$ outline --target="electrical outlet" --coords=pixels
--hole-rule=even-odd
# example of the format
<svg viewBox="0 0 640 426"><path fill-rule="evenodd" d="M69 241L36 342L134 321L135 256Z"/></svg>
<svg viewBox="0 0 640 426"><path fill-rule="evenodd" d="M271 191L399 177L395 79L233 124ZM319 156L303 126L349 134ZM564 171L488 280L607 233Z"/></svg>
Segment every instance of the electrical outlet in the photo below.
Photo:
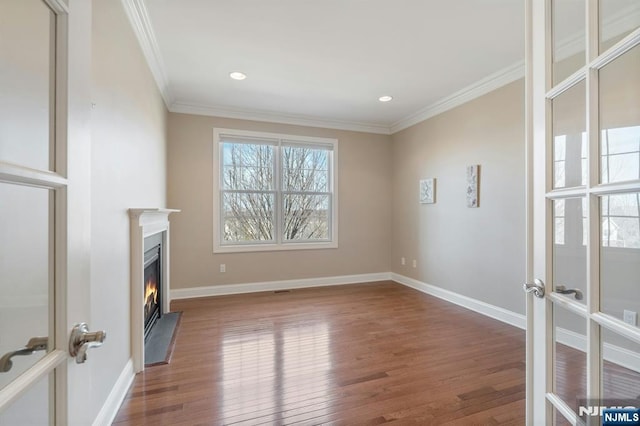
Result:
<svg viewBox="0 0 640 426"><path fill-rule="evenodd" d="M226 271L226 264L220 264L220 271L221 273L225 273Z"/></svg>
<svg viewBox="0 0 640 426"><path fill-rule="evenodd" d="M401 265L406 265L406 261L405 257L402 257L401 260Z"/></svg>
<svg viewBox="0 0 640 426"><path fill-rule="evenodd" d="M417 266L417 260L414 259L412 263L413 268L416 268Z"/></svg>
<svg viewBox="0 0 640 426"><path fill-rule="evenodd" d="M637 312L632 311L628 310L624 310L623 313L623 320L624 322L633 326L637 326Z"/></svg>

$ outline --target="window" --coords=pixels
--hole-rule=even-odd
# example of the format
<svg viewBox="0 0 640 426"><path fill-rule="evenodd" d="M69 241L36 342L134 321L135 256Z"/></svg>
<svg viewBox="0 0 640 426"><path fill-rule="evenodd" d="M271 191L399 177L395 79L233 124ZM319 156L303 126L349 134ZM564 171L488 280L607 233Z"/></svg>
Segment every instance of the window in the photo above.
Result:
<svg viewBox="0 0 640 426"><path fill-rule="evenodd" d="M601 197L602 221L601 227L602 237L602 247L640 248L640 193L623 193L621 194L609 195Z"/></svg>
<svg viewBox="0 0 640 426"><path fill-rule="evenodd" d="M587 174L588 170L587 159L587 145L586 132L581 132L578 136L577 134L567 135L558 135L554 137L554 188L560 188L578 186L587 184Z"/></svg>
<svg viewBox="0 0 640 426"><path fill-rule="evenodd" d="M586 246L587 240L587 199L583 197L581 198L571 198L554 200L553 207L554 231L554 245L565 245L569 247L577 247Z"/></svg>
<svg viewBox="0 0 640 426"><path fill-rule="evenodd" d="M640 179L640 126L624 127L619 128L603 129L601 135L601 177L602 183L606 183L617 182Z"/></svg>
<svg viewBox="0 0 640 426"><path fill-rule="evenodd" d="M214 129L214 169L218 171L214 176L214 252L258 251L324 248L337 248L337 175L334 165L337 161L337 140L332 139L284 135L224 129Z"/></svg>

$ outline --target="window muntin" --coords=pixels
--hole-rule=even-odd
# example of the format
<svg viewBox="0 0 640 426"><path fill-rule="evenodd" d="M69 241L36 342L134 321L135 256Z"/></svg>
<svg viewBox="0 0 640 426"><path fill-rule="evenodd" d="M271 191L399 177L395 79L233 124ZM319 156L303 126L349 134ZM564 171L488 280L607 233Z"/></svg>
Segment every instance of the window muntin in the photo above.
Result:
<svg viewBox="0 0 640 426"><path fill-rule="evenodd" d="M601 132L601 179L603 183L619 182L640 179L640 126L627 127L604 129Z"/></svg>
<svg viewBox="0 0 640 426"><path fill-rule="evenodd" d="M615 247L640 249L640 193L624 193L620 194L606 195L601 198L601 214L602 220L601 229L602 247Z"/></svg>
<svg viewBox="0 0 640 426"><path fill-rule="evenodd" d="M215 136L217 163L220 171L216 185L217 197L216 209L218 228L215 233L214 251L235 251L276 250L298 248L322 248L337 247L335 176L334 164L336 155L337 141L330 139L267 134L216 129Z"/></svg>

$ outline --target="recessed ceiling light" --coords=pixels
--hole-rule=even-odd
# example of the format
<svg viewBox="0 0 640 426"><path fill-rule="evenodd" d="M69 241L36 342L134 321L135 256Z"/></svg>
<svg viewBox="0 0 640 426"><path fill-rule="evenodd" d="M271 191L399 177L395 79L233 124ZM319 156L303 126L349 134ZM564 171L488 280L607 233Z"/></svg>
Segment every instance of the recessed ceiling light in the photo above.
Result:
<svg viewBox="0 0 640 426"><path fill-rule="evenodd" d="M386 95L378 98L379 101L382 102L388 102L392 100L394 98L391 96Z"/></svg>
<svg viewBox="0 0 640 426"><path fill-rule="evenodd" d="M237 72L232 72L229 74L230 78L234 79L235 80L243 80L247 78L246 74L239 72L235 71Z"/></svg>

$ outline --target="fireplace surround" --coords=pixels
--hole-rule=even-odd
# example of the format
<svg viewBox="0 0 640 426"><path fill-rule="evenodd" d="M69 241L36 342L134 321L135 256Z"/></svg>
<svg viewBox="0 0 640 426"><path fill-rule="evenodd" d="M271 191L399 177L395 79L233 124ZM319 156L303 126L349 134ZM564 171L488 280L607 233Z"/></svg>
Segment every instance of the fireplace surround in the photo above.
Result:
<svg viewBox="0 0 640 426"><path fill-rule="evenodd" d="M149 265L153 256L150 252L155 246L157 257L156 270L160 277L157 287L159 294L157 301L157 316L169 312L170 300L170 276L169 272L170 238L170 232L169 215L180 211L173 209L149 208L129 208L131 245L131 274L130 278L131 298L131 355L135 372L144 371L144 351L145 323L146 287L145 265ZM150 255L145 260L145 254Z"/></svg>

